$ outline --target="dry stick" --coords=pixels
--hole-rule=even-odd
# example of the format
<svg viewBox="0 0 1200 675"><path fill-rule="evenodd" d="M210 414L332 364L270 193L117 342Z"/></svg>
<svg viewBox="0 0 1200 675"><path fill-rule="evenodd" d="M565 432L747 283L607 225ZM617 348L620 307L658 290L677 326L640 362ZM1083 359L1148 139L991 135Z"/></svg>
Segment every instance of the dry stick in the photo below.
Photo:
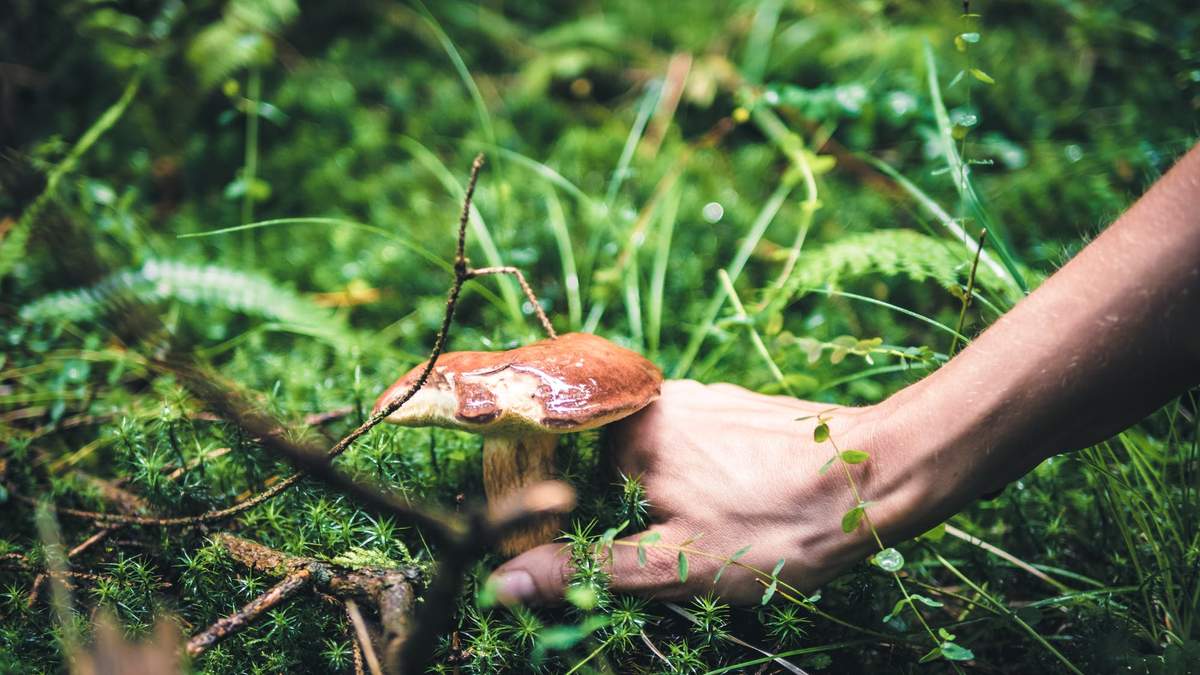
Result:
<svg viewBox="0 0 1200 675"><path fill-rule="evenodd" d="M359 642L353 634L351 641L355 675L365 675L364 660L363 651ZM352 632L354 629L353 624L351 628Z"/></svg>
<svg viewBox="0 0 1200 675"><path fill-rule="evenodd" d="M313 582L313 570L306 568L290 574L282 581L232 615L218 621L204 631L189 639L186 650L190 657L195 657L229 635L252 622L268 610L301 591Z"/></svg>
<svg viewBox="0 0 1200 675"><path fill-rule="evenodd" d="M945 533L976 546L1004 560L1025 571L1053 587L1060 592L1073 592L1070 587L1004 550L979 538L969 534L947 523L945 527Z"/></svg>
<svg viewBox="0 0 1200 675"><path fill-rule="evenodd" d="M393 639L388 646L390 671L421 672L436 648L436 638L450 618L467 564L506 534L549 513L567 512L574 504L574 492L565 483L550 481L534 485L486 512L474 509L469 513L465 530L461 521L415 508L412 504L353 481L333 468L331 459L405 403L423 386L446 342L455 307L464 283L474 275L465 254L465 232L471 199L482 162L482 154L474 162L459 223L454 282L448 296L444 318L429 361L415 384L401 397L394 399L325 453L293 443L278 432L279 422L256 410L230 385L221 384L218 377L183 359L159 359L154 365L175 375L190 392L221 416L251 435L304 473L351 498L368 512L396 517L419 528L445 548L439 571L425 594L423 607L411 635L405 640ZM257 607L268 602L273 605L312 582L312 565L294 572L270 592L245 607L242 612L219 622L189 643L189 652L199 652L263 611ZM72 509L62 512L107 520L157 525L168 524L194 524L220 518L209 514L180 519L113 518ZM297 474L246 502L259 503L298 481ZM240 504L217 512L222 518L245 509ZM146 317L132 316L131 321Z"/></svg>
<svg viewBox="0 0 1200 675"><path fill-rule="evenodd" d="M103 492L105 496L119 507L127 511L134 511L145 507L144 501L136 495L128 492L112 483L88 476L93 481L106 488ZM113 525L103 526L79 544L65 554L68 561L81 554L123 527L119 525ZM27 598L27 606L31 608L36 605L43 585L46 579L46 575L43 571L35 577ZM168 480L175 480L174 476Z"/></svg>
<svg viewBox="0 0 1200 675"><path fill-rule="evenodd" d="M385 636L402 636L407 629L407 621L413 598L411 582L420 575L414 568L384 568L368 567L352 569L314 558L289 555L250 540L227 534L218 534L214 539L231 558L255 572L268 575L290 577L302 572L311 573L314 592L320 597L335 604L354 599L367 600L376 607ZM192 657L200 656L213 642L199 642L201 636L223 630L222 638L248 623L242 623L231 629L222 628L229 619L222 619L192 639L197 645L196 650L189 652ZM274 587L253 602L259 602L275 591Z"/></svg>
<svg viewBox="0 0 1200 675"><path fill-rule="evenodd" d="M520 270L512 266L498 266L494 267L475 268L471 270L471 277L474 278L487 275L502 274L509 274L515 276L521 289L525 295L543 328L551 339L557 338L557 333L541 307L536 296Z"/></svg>
<svg viewBox="0 0 1200 675"><path fill-rule="evenodd" d="M374 649L364 620L354 600L348 598L344 603L345 609L354 629L357 645L365 657L367 665L373 675L382 675L382 670Z"/></svg>
<svg viewBox="0 0 1200 675"><path fill-rule="evenodd" d="M120 529L123 525L116 525L102 528L66 553L67 560L73 558L105 538L110 534ZM47 577L47 572L40 572L35 577L27 598L27 607L31 608L36 605L40 595L40 591Z"/></svg>

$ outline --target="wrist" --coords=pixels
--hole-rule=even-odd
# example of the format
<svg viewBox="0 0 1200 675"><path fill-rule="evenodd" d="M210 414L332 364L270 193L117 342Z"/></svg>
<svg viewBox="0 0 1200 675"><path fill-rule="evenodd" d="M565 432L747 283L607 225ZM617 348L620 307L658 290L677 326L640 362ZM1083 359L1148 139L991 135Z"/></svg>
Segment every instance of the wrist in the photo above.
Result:
<svg viewBox="0 0 1200 675"><path fill-rule="evenodd" d="M930 392L920 390L918 382L878 404L864 408L855 425L854 435L859 447L870 454L869 469L863 472L862 499L872 502L870 511L884 543L892 543L916 536L932 528L992 488L984 479L990 472L980 472L974 461L978 455L971 443L982 435L969 433L962 419L956 424L937 419L933 413L941 408L929 400Z"/></svg>

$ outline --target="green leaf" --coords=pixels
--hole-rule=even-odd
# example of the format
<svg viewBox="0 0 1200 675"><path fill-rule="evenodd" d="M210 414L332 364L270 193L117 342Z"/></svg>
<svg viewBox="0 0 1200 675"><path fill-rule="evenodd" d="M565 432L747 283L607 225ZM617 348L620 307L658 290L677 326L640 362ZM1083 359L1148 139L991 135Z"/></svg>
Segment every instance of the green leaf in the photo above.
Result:
<svg viewBox="0 0 1200 675"><path fill-rule="evenodd" d="M884 623L890 622L894 617L898 615L901 610L910 602L910 598L900 598L894 605L891 611L882 618Z"/></svg>
<svg viewBox="0 0 1200 675"><path fill-rule="evenodd" d="M688 561L684 551L679 551L678 556L678 574L680 582L686 582L688 577Z"/></svg>
<svg viewBox="0 0 1200 675"><path fill-rule="evenodd" d="M496 580L489 579L483 585L476 594L476 603L478 607L485 609L493 607L498 604L498 598L497 589L499 584Z"/></svg>
<svg viewBox="0 0 1200 675"><path fill-rule="evenodd" d="M863 451L855 450L848 450L841 452L841 459L848 464L859 464L864 462L869 458L869 454Z"/></svg>
<svg viewBox="0 0 1200 675"><path fill-rule="evenodd" d="M600 538L599 542L600 548L611 548L616 536L628 526L630 521L625 519L622 523L615 527L607 529Z"/></svg>
<svg viewBox="0 0 1200 675"><path fill-rule="evenodd" d="M946 523L943 522L922 534L919 538L928 540L934 542L940 541L946 535Z"/></svg>
<svg viewBox="0 0 1200 675"><path fill-rule="evenodd" d="M969 71L974 78L986 84L995 84L995 80L985 72L977 68L971 68Z"/></svg>
<svg viewBox="0 0 1200 675"><path fill-rule="evenodd" d="M927 663L938 659L942 657L941 647L940 645L933 648L919 659L919 663Z"/></svg>
<svg viewBox="0 0 1200 675"><path fill-rule="evenodd" d="M845 513L841 521L841 527L844 533L850 533L856 530L860 525L863 515L863 507L860 505L852 508Z"/></svg>
<svg viewBox="0 0 1200 675"><path fill-rule="evenodd" d="M828 471L837 457L833 457L835 458L831 458L822 465L819 470L819 475L825 475Z"/></svg>
<svg viewBox="0 0 1200 675"><path fill-rule="evenodd" d="M813 436L815 442L820 443L826 442L829 438L830 434L828 425L823 422L817 425L814 429Z"/></svg>
<svg viewBox="0 0 1200 675"><path fill-rule="evenodd" d="M776 578L784 566L786 561L785 559L781 558L776 564L773 569L771 575L772 578Z"/></svg>
<svg viewBox="0 0 1200 675"><path fill-rule="evenodd" d="M942 602L930 598L920 594L910 594L910 597L914 600L918 601L930 607L938 608L944 606Z"/></svg>
<svg viewBox="0 0 1200 675"><path fill-rule="evenodd" d="M714 576L713 583L715 584L719 581L727 567L742 557L750 550L751 546L747 545L733 554L732 556L723 562Z"/></svg>
<svg viewBox="0 0 1200 675"><path fill-rule="evenodd" d="M898 572L904 565L904 559L901 553L894 548L889 547L877 553L873 558L873 563L885 571L892 573Z"/></svg>
<svg viewBox="0 0 1200 675"><path fill-rule="evenodd" d="M639 538L637 546L638 565L644 567L647 563L647 559L646 546L655 543L661 539L661 534L657 532L650 532Z"/></svg>
<svg viewBox="0 0 1200 675"><path fill-rule="evenodd" d="M765 606L771 599L777 590L778 582L777 580L772 580L770 584L767 586L761 599L761 605Z"/></svg>
<svg viewBox="0 0 1200 675"><path fill-rule="evenodd" d="M966 661L973 660L975 656L972 651L953 642L947 641L940 644L940 651L943 657L952 661Z"/></svg>

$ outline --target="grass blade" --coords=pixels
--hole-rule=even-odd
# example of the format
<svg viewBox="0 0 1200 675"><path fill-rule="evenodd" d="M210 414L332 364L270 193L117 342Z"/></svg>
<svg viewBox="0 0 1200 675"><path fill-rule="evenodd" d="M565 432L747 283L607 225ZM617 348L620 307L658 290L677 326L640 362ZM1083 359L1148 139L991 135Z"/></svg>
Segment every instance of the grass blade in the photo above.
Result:
<svg viewBox="0 0 1200 675"><path fill-rule="evenodd" d="M950 234L952 238L961 243L971 252L975 240L968 234L959 221L950 216L944 209L926 193L888 164L870 155L862 155L863 159L895 182L936 219ZM1023 281L1018 280L1006 264L996 260L988 251L984 250L980 253L980 262L988 267L997 277L1010 280L1020 295L1024 292Z"/></svg>
<svg viewBox="0 0 1200 675"><path fill-rule="evenodd" d="M490 144L495 145L497 141L494 125L486 104L480 91L463 58L453 42L437 20L421 0L416 0L416 4L419 9L423 19L431 30L451 61L459 77L470 94L478 118L487 140Z"/></svg>
<svg viewBox="0 0 1200 675"><path fill-rule="evenodd" d="M647 308L646 337L651 357L657 353L660 345L662 320L663 299L666 275L670 259L670 248L679 207L683 194L677 189L672 191L673 199L667 199L664 205L664 210L660 216L653 266L648 293Z"/></svg>
<svg viewBox="0 0 1200 675"><path fill-rule="evenodd" d="M782 6L782 0L762 0L759 5L747 37L743 55L741 72L746 81L755 84L760 84L763 80L770 54L770 47L779 18Z"/></svg>
<svg viewBox="0 0 1200 675"><path fill-rule="evenodd" d="M606 206L611 207L624 181L628 175L635 151L645 131L648 122L658 102L661 91L661 85L656 83L649 86L642 98L634 121L626 140L616 167L610 179L605 199Z"/></svg>
<svg viewBox="0 0 1200 675"><path fill-rule="evenodd" d="M48 203L53 199L60 181L75 168L79 161L103 134L107 132L122 116L138 92L143 78L143 71L139 70L126 86L119 99L108 108L83 134L63 159L47 173L45 186L35 199L26 207L17 222L0 242L0 278L4 277L24 254L26 244L34 222Z"/></svg>
<svg viewBox="0 0 1200 675"><path fill-rule="evenodd" d="M746 313L745 309L727 272L723 269L718 271L718 275L725 292L736 311L738 318L744 320L748 329L755 350L759 353L772 376L784 391L795 397L795 393L787 382L782 372L770 354L761 336Z"/></svg>
<svg viewBox="0 0 1200 675"><path fill-rule="evenodd" d="M582 322L582 304L579 279L569 230L567 225L564 211L556 193L552 190L547 189L545 197L550 228L555 238L562 266L563 282L568 310L570 330L575 331L580 329Z"/></svg>

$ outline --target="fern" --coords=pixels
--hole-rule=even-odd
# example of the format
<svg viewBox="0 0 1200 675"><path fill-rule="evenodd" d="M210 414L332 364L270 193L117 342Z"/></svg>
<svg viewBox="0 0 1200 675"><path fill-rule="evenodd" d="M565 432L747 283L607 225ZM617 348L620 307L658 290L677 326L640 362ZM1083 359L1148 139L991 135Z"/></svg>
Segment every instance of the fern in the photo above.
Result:
<svg viewBox="0 0 1200 675"><path fill-rule="evenodd" d="M171 301L202 307L217 307L278 322L295 331L336 342L352 342L354 338L349 328L341 318L297 293L265 277L213 265L196 265L172 261L150 260L139 269L120 271L90 287L52 293L22 307L19 316L27 322L39 323L57 321L85 322L99 320L112 311L119 311L121 303L130 299L149 304Z"/></svg>
<svg viewBox="0 0 1200 675"><path fill-rule="evenodd" d="M972 260L965 251L948 246L945 241L907 229L890 229L850 235L831 243L805 252L786 287L786 298L803 289L835 285L841 280L876 275L891 277L902 276L916 282L932 280L947 288L958 286L964 282ZM1003 291L1004 281L981 265L977 271L976 286L990 290Z"/></svg>

